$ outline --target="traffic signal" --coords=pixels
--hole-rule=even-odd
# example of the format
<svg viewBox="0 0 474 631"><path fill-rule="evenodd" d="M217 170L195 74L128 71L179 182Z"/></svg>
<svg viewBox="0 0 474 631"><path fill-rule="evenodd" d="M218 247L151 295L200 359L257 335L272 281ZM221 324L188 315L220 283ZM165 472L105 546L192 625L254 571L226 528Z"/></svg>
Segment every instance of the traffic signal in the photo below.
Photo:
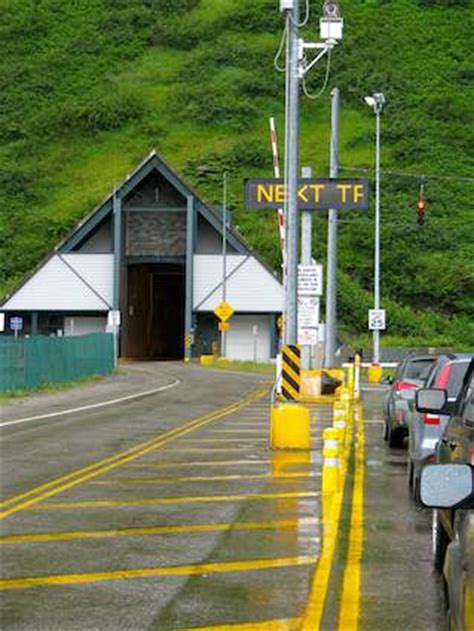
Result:
<svg viewBox="0 0 474 631"><path fill-rule="evenodd" d="M416 211L417 213L417 223L422 226L424 222L424 218L426 210L426 203L424 199L422 198L421 197L417 203Z"/></svg>

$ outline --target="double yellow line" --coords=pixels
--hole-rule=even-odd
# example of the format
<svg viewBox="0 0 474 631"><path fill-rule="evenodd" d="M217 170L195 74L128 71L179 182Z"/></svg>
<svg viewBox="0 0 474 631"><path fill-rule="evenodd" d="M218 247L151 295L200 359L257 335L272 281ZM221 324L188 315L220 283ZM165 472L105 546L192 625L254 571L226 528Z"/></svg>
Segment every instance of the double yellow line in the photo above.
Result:
<svg viewBox="0 0 474 631"><path fill-rule="evenodd" d="M237 411L262 397L268 392L265 388L253 392L242 400L195 419L181 427L169 431L161 435L118 454L109 457L34 488L26 492L12 497L0 503L0 507L4 510L0 511L0 520L20 511L27 509L44 500L70 488L132 461L150 452L161 448L171 441L186 435L195 430L232 413Z"/></svg>

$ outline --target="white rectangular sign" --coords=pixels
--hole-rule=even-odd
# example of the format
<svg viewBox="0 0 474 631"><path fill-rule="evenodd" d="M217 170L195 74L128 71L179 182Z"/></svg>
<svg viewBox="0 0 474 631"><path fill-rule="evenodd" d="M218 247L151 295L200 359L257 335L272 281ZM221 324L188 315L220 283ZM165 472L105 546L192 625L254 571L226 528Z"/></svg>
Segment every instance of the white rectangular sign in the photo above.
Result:
<svg viewBox="0 0 474 631"><path fill-rule="evenodd" d="M121 323L121 312L118 310L112 310L108 312L107 326L112 327L119 327Z"/></svg>
<svg viewBox="0 0 474 631"><path fill-rule="evenodd" d="M4 332L5 330L5 313L0 313L0 332Z"/></svg>
<svg viewBox="0 0 474 631"><path fill-rule="evenodd" d="M370 309L369 312L368 325L369 323L369 330L385 330L386 326L386 313L384 309Z"/></svg>
<svg viewBox="0 0 474 631"><path fill-rule="evenodd" d="M298 344L303 345L314 345L318 343L318 328L298 328Z"/></svg>
<svg viewBox="0 0 474 631"><path fill-rule="evenodd" d="M320 301L318 297L314 296L298 296L298 328L310 328L317 327L319 322L319 313Z"/></svg>
<svg viewBox="0 0 474 631"><path fill-rule="evenodd" d="M315 265L303 265L301 263L298 267L298 296L323 296L323 270L322 265L317 264Z"/></svg>

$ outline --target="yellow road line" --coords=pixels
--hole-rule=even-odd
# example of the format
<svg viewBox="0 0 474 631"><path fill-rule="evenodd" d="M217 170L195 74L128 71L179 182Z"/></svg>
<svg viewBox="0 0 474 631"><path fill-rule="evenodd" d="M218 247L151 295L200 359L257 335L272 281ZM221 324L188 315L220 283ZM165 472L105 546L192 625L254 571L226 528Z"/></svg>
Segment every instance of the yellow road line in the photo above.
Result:
<svg viewBox="0 0 474 631"><path fill-rule="evenodd" d="M168 576L193 576L210 573L238 572L270 569L286 567L311 565L317 561L317 556L307 556L289 557L273 559L263 559L248 561L237 561L217 563L209 563L168 567L157 567L133 569L126 569L107 572L66 574L39 576L26 578L6 579L0 580L0 590L22 589L41 586L58 586L116 580L123 580L141 578L150 578Z"/></svg>
<svg viewBox="0 0 474 631"><path fill-rule="evenodd" d="M168 453L172 452L175 453L209 453L207 452L216 453L221 453L238 452L243 450L243 445L241 449L238 445L235 445L230 448L224 447L174 447L167 449ZM261 449L263 445L259 445L259 449Z"/></svg>
<svg viewBox="0 0 474 631"><path fill-rule="evenodd" d="M267 465L272 463L272 460L250 460L241 459L237 460L201 461L172 461L166 462L162 461L158 462L153 461L144 463L131 463L127 465L124 465L124 468L146 468L150 467L155 468L178 467L211 466L249 465Z"/></svg>
<svg viewBox="0 0 474 631"><path fill-rule="evenodd" d="M278 499L305 498L316 497L320 495L320 492L309 492L268 493L254 494L219 495L209 496L178 497L166 498L156 498L133 500L92 500L72 502L41 503L30 510L58 510L86 508L121 507L183 504L225 502L250 501L256 501Z"/></svg>
<svg viewBox="0 0 474 631"><path fill-rule="evenodd" d="M14 502L18 502L12 507L0 512L0 519L27 508L45 499L105 472L118 467L145 454L158 449L162 447L172 440L185 435L200 427L240 409L257 397L263 397L267 390L260 390L250 395L244 400L193 420L185 425L165 433L131 449L111 457L35 488L27 492L9 499L3 502L4 506ZM29 500L20 501L32 495L37 495Z"/></svg>
<svg viewBox="0 0 474 631"><path fill-rule="evenodd" d="M359 407L357 418L357 432L358 436L355 454L355 468L351 515L349 545L347 559L344 573L342 597L339 614L339 631L357 631L359 622L361 581L361 565L363 550L364 524L364 446L365 440L362 413Z"/></svg>
<svg viewBox="0 0 474 631"><path fill-rule="evenodd" d="M187 444L214 443L223 443L227 444L235 442L240 443L268 442L268 431L265 435L249 438L236 437L234 438L229 437L223 438L217 438L212 436L208 437L184 439L180 440L180 444Z"/></svg>
<svg viewBox="0 0 474 631"><path fill-rule="evenodd" d="M185 482L201 482L206 481L219 482L262 479L266 479L270 480L277 479L287 479L316 477L321 475L320 473L310 471L306 472L295 472L276 474L271 473L255 474L239 474L219 476L193 476L171 477L126 478L119 478L104 480L92 480L88 485L98 485L102 486L146 484L176 483Z"/></svg>
<svg viewBox="0 0 474 631"><path fill-rule="evenodd" d="M207 524L199 524L147 527L139 527L107 530L87 531L73 531L53 533L24 534L10 535L0 537L0 545L24 543L49 542L67 541L80 539L111 538L126 536L168 535L181 534L242 530L292 529L299 529L304 526L316 525L320 520L315 517L305 517L292 519L258 522L242 522Z"/></svg>
<svg viewBox="0 0 474 631"><path fill-rule="evenodd" d="M289 619L283 619L262 621L258 622L242 623L233 623L215 626L197 627L183 629L181 628L175 631L298 631L301 622L301 618L291 618Z"/></svg>

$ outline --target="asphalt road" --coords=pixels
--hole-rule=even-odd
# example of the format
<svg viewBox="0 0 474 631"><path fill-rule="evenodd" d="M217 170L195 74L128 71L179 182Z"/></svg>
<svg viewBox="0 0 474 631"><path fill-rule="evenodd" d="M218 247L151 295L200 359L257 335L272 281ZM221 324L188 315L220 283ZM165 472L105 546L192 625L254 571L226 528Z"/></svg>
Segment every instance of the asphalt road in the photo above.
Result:
<svg viewBox="0 0 474 631"><path fill-rule="evenodd" d="M320 583L328 590L320 629L347 631L337 623L345 598L355 612L353 597L356 592L360 630L445 631L441 585L431 566L430 514L411 505L407 489L404 450L390 450L382 440L381 409L382 389L365 392L362 421L365 435L363 502L363 556L360 565L360 587L350 586L348 599L343 593L343 580L352 561L349 554L354 496L354 467L349 467L337 547L326 578L318 583L323 568L325 531L321 507L322 430L332 422L330 406L317 406L312 409L312 450L307 453L275 453L268 450L268 398L263 377L214 371L178 364L133 364L116 377L64 392L35 396L2 410L2 529L0 539L2 570L2 629L21 631L137 630L232 629L236 631L294 631L311 605L321 599ZM71 414L21 421L160 388L168 388L142 397Z"/></svg>

